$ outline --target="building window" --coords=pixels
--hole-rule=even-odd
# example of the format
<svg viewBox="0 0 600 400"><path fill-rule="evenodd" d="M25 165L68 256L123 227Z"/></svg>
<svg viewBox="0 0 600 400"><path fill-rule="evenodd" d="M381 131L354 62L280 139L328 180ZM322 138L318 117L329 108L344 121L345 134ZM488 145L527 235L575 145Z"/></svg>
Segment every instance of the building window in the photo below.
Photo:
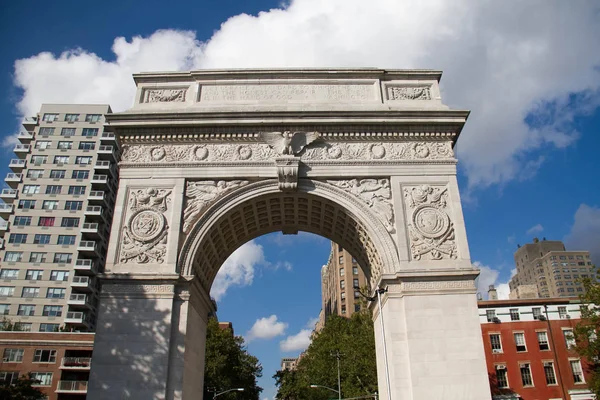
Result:
<svg viewBox="0 0 600 400"><path fill-rule="evenodd" d="M34 179L43 178L44 170L38 169L31 169L27 171L27 178Z"/></svg>
<svg viewBox="0 0 600 400"><path fill-rule="evenodd" d="M41 323L39 328L39 332L58 332L59 330L59 324Z"/></svg>
<svg viewBox="0 0 600 400"><path fill-rule="evenodd" d="M537 334L537 338L540 350L549 350L549 345L547 333L546 331L542 331L540 332L536 332Z"/></svg>
<svg viewBox="0 0 600 400"><path fill-rule="evenodd" d="M537 320L542 315L541 312L541 308L539 308L535 307L537 308L532 308L533 318Z"/></svg>
<svg viewBox="0 0 600 400"><path fill-rule="evenodd" d="M510 309L510 313L511 321L519 321L520 319L519 309Z"/></svg>
<svg viewBox="0 0 600 400"><path fill-rule="evenodd" d="M506 366L504 365L497 365L495 368L496 372L496 376L497 384L498 388L509 388L508 384Z"/></svg>
<svg viewBox="0 0 600 400"><path fill-rule="evenodd" d="M486 310L487 323L488 322L493 322L496 317L496 315L495 310Z"/></svg>
<svg viewBox="0 0 600 400"><path fill-rule="evenodd" d="M68 137L74 136L75 134L76 129L74 128L62 128L61 131L61 136Z"/></svg>
<svg viewBox="0 0 600 400"><path fill-rule="evenodd" d="M358 267L354 266L353 269L353 275L358 275Z"/></svg>
<svg viewBox="0 0 600 400"><path fill-rule="evenodd" d="M343 256L339 256L339 264L343 264L344 262L344 258Z"/></svg>
<svg viewBox="0 0 600 400"><path fill-rule="evenodd" d="M574 381L574 383L585 383L584 377L580 360L570 360L570 363Z"/></svg>
<svg viewBox="0 0 600 400"><path fill-rule="evenodd" d="M354 298L356 299L360 297L360 292L357 290L355 290L354 293Z"/></svg>
<svg viewBox="0 0 600 400"><path fill-rule="evenodd" d="M86 114L85 122L99 122L101 118L102 115L100 114Z"/></svg>
<svg viewBox="0 0 600 400"><path fill-rule="evenodd" d="M20 200L18 204L18 209L34 209L35 207L36 201L34 200Z"/></svg>
<svg viewBox="0 0 600 400"><path fill-rule="evenodd" d="M52 179L63 179L65 178L66 170L51 170L50 172L50 176L48 176Z"/></svg>
<svg viewBox="0 0 600 400"><path fill-rule="evenodd" d="M77 156L75 160L75 164L80 165L87 165L91 164L92 160L92 157L88 156Z"/></svg>
<svg viewBox="0 0 600 400"><path fill-rule="evenodd" d="M43 316L55 317L59 317L62 316L62 306L52 305L45 305L43 309Z"/></svg>
<svg viewBox="0 0 600 400"><path fill-rule="evenodd" d="M54 210L58 209L58 201L56 200L44 200L42 205L42 209L49 210Z"/></svg>
<svg viewBox="0 0 600 400"><path fill-rule="evenodd" d="M346 314L346 305L342 305L341 308L341 312L342 314Z"/></svg>
<svg viewBox="0 0 600 400"><path fill-rule="evenodd" d="M46 188L46 194L60 194L62 189L62 186L58 185L48 185Z"/></svg>
<svg viewBox="0 0 600 400"><path fill-rule="evenodd" d="M0 270L0 279L18 279L18 275L19 271L18 269L4 269Z"/></svg>
<svg viewBox="0 0 600 400"><path fill-rule="evenodd" d="M76 240L76 236L72 235L59 235L58 238L57 244L60 245L71 245L75 244Z"/></svg>
<svg viewBox="0 0 600 400"><path fill-rule="evenodd" d="M65 204L65 208L63 209L72 211L81 210L82 208L83 202L81 201L66 201Z"/></svg>
<svg viewBox="0 0 600 400"><path fill-rule="evenodd" d="M23 359L24 349L11 348L7 348L4 350L3 357L3 362L22 362Z"/></svg>
<svg viewBox="0 0 600 400"><path fill-rule="evenodd" d="M344 302L346 297L345 292L341 292L340 297L342 302Z"/></svg>
<svg viewBox="0 0 600 400"><path fill-rule="evenodd" d="M79 145L79 150L94 150L95 148L95 142L80 142Z"/></svg>
<svg viewBox="0 0 600 400"><path fill-rule="evenodd" d="M35 298L39 296L39 288L35 287L25 287L22 289L22 293L21 297L26 298Z"/></svg>
<svg viewBox="0 0 600 400"><path fill-rule="evenodd" d="M38 381L37 383L31 385L34 386L51 386L52 382L52 373L46 372L31 372L30 375L33 380Z"/></svg>
<svg viewBox="0 0 600 400"><path fill-rule="evenodd" d="M71 141L59 141L57 147L58 149L63 150L67 150L72 149L73 142Z"/></svg>
<svg viewBox="0 0 600 400"><path fill-rule="evenodd" d="M344 280L340 280L340 287L341 289L345 289L345 282Z"/></svg>
<svg viewBox="0 0 600 400"><path fill-rule="evenodd" d="M40 185L24 185L22 191L23 194L38 194L40 191Z"/></svg>
<svg viewBox="0 0 600 400"><path fill-rule="evenodd" d="M50 298L61 299L65 298L66 289L64 288L48 288L46 298Z"/></svg>
<svg viewBox="0 0 600 400"><path fill-rule="evenodd" d="M27 332L31 332L32 330L32 323L15 322L14 326L16 331Z"/></svg>
<svg viewBox="0 0 600 400"><path fill-rule="evenodd" d="M557 384L555 373L554 369L553 362L549 361L551 362L543 362L545 375L547 385L553 385Z"/></svg>
<svg viewBox="0 0 600 400"><path fill-rule="evenodd" d="M69 122L75 122L79 120L79 114L65 114L65 118L64 121Z"/></svg>
<svg viewBox="0 0 600 400"><path fill-rule="evenodd" d="M39 130L39 135L44 136L50 136L54 135L55 128L53 127L41 127Z"/></svg>
<svg viewBox="0 0 600 400"><path fill-rule="evenodd" d="M54 159L54 164L68 164L69 162L69 156L55 156Z"/></svg>
<svg viewBox="0 0 600 400"><path fill-rule="evenodd" d="M525 340L524 333L520 332L516 333L514 333L514 336L516 347L517 352L527 352Z"/></svg>
<svg viewBox="0 0 600 400"><path fill-rule="evenodd" d="M360 304L355 304L354 306L354 310L355 312L359 312L361 308Z"/></svg>
<svg viewBox="0 0 600 400"><path fill-rule="evenodd" d="M0 304L0 315L8 315L10 312L10 304Z"/></svg>
<svg viewBox="0 0 600 400"><path fill-rule="evenodd" d="M72 174L72 179L88 179L89 175L89 171L83 171L79 170L81 171L73 171Z"/></svg>
<svg viewBox="0 0 600 400"><path fill-rule="evenodd" d="M502 353L501 336L500 334L490 334L490 341L493 354L494 353Z"/></svg>
<svg viewBox="0 0 600 400"><path fill-rule="evenodd" d="M12 297L14 293L14 287L2 286L0 286L0 297Z"/></svg>
<svg viewBox="0 0 600 400"><path fill-rule="evenodd" d="M353 279L353 287L359 287L359 279Z"/></svg>
<svg viewBox="0 0 600 400"><path fill-rule="evenodd" d="M523 387L529 386L533 386L533 382L530 368L530 364L526 363L524 364L520 364L520 371L522 382Z"/></svg>
<svg viewBox="0 0 600 400"><path fill-rule="evenodd" d="M41 270L33 270L29 269L26 273L26 280L36 281L37 280L42 280L43 275L43 271ZM40 254L46 254L44 253L37 253Z"/></svg>
<svg viewBox="0 0 600 400"><path fill-rule="evenodd" d="M27 240L27 234L22 234L18 233L20 234L10 234L8 242L12 244L25 244Z"/></svg>
<svg viewBox="0 0 600 400"><path fill-rule="evenodd" d="M47 156L43 155L33 155L31 158L31 163L34 165L39 166L47 163Z"/></svg>
<svg viewBox="0 0 600 400"><path fill-rule="evenodd" d="M13 225L18 226L28 226L31 224L31 220L32 218L28 216L18 216L14 218Z"/></svg>
<svg viewBox="0 0 600 400"><path fill-rule="evenodd" d="M53 270L52 272L51 270L50 280L53 281L68 281L69 277L69 272L67 271L63 271Z"/></svg>
<svg viewBox="0 0 600 400"><path fill-rule="evenodd" d="M40 217L39 219L38 226L46 227L50 227L54 226L55 218L56 217Z"/></svg>
<svg viewBox="0 0 600 400"><path fill-rule="evenodd" d="M74 217L63 217L61 223L61 227L78 227L79 225L79 220L81 219Z"/></svg>
<svg viewBox="0 0 600 400"><path fill-rule="evenodd" d="M51 235L47 234L35 234L33 243L36 244L48 244L50 243Z"/></svg>
<svg viewBox="0 0 600 400"><path fill-rule="evenodd" d="M82 136L87 137L94 137L98 135L98 128L83 128L82 131Z"/></svg>
<svg viewBox="0 0 600 400"><path fill-rule="evenodd" d="M9 251L8 250L5 254L4 259L5 262L18 262L22 261L22 258L23 252Z"/></svg>
<svg viewBox="0 0 600 400"><path fill-rule="evenodd" d="M4 384L5 385L13 385L17 383L19 372L17 371L3 371L5 372L0 372L0 383Z"/></svg>
<svg viewBox="0 0 600 400"><path fill-rule="evenodd" d="M344 275L344 268L342 267L343 268L339 268L339 274L342 278Z"/></svg>
<svg viewBox="0 0 600 400"><path fill-rule="evenodd" d="M71 195L81 195L85 194L85 191L86 187L84 186L69 186L68 194Z"/></svg>
<svg viewBox="0 0 600 400"><path fill-rule="evenodd" d="M34 316L35 312L35 305L25 305L21 304L20 306L19 304L17 315L22 316Z"/></svg>
<svg viewBox="0 0 600 400"><path fill-rule="evenodd" d="M40 363L55 363L56 361L56 355L57 351L55 350L50 350L36 349L34 355L33 362Z"/></svg>
<svg viewBox="0 0 600 400"><path fill-rule="evenodd" d="M559 306L558 308L559 316L562 320L563 319L567 318L567 308L564 306Z"/></svg>
<svg viewBox="0 0 600 400"><path fill-rule="evenodd" d="M43 118L42 116L42 121L48 122L52 122L58 120L58 114L54 113L44 113Z"/></svg>
<svg viewBox="0 0 600 400"><path fill-rule="evenodd" d="M64 264L71 263L72 259L72 254L70 253L55 253L53 262L55 263Z"/></svg>

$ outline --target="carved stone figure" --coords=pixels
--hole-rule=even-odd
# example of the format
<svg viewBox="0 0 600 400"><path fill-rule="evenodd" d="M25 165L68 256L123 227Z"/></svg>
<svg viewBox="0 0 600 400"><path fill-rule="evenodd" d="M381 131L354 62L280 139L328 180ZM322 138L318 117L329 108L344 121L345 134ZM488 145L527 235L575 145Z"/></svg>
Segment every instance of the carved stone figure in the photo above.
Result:
<svg viewBox="0 0 600 400"><path fill-rule="evenodd" d="M278 172L279 183L278 186L280 190L285 191L293 191L297 189L298 181L298 172L299 162L300 158L292 156L284 156L276 159L276 163Z"/></svg>
<svg viewBox="0 0 600 400"><path fill-rule="evenodd" d="M160 102L185 102L185 96L187 89L182 88L180 89L147 89L145 92L145 102L149 103Z"/></svg>
<svg viewBox="0 0 600 400"><path fill-rule="evenodd" d="M220 181L214 181L204 181L188 182L186 190L186 206L183 213L184 224L183 222L183 233L189 233L194 224L209 206L221 196L235 189L248 184L250 182L244 180Z"/></svg>
<svg viewBox="0 0 600 400"><path fill-rule="evenodd" d="M120 254L120 262L125 263L131 262L144 263L150 262L163 263L166 250L168 226L167 221L163 213L167 210L171 190L150 188L130 191L129 208L130 216L123 230Z"/></svg>
<svg viewBox="0 0 600 400"><path fill-rule="evenodd" d="M435 187L428 185L422 185L404 189L404 194L407 206L410 212L408 228L409 232L411 255L416 260L426 259L437 260L446 258L453 259L457 258L457 250L455 241L453 224L447 211L447 187Z"/></svg>
<svg viewBox="0 0 600 400"><path fill-rule="evenodd" d="M374 213L383 223L389 232L394 232L394 221L393 206L391 202L391 191L390 184L388 179L354 179L350 180L328 181L328 183L335 185L360 198L372 209Z"/></svg>
<svg viewBox="0 0 600 400"><path fill-rule="evenodd" d="M388 100L431 100L430 87L416 87L388 86Z"/></svg>
<svg viewBox="0 0 600 400"><path fill-rule="evenodd" d="M261 132L260 137L279 154L284 155L295 155L299 153L307 146L317 139L318 139L320 135L319 132L295 132L285 131L283 132Z"/></svg>

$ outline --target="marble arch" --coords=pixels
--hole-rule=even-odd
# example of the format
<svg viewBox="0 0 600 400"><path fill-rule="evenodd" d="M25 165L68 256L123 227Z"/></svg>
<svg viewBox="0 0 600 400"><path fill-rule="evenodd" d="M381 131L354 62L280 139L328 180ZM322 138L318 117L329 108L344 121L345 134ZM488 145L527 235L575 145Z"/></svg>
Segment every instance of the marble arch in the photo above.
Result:
<svg viewBox="0 0 600 400"><path fill-rule="evenodd" d="M330 238L352 251L366 269L372 288L387 287L380 310L372 303L374 320L385 320L385 332L375 331L380 397L387 399L489 400L490 394L478 316L474 282L479 272L471 265L456 178L456 161L453 149L469 112L450 109L441 102L438 71L361 69L245 70L134 74L138 92L132 109L107 116L120 144L119 187L98 310L97 332L88 393L88 399L197 399L202 397L206 320L214 305L209 296L211 283L224 260L241 244L265 233L309 231Z"/></svg>

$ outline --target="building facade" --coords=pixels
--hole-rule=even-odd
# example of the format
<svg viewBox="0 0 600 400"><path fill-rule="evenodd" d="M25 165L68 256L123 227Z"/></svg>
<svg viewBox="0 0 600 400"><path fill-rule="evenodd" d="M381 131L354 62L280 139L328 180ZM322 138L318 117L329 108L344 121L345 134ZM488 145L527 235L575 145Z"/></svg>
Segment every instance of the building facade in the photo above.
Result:
<svg viewBox="0 0 600 400"><path fill-rule="evenodd" d="M517 271L509 283L512 298L534 297L531 290L522 290L522 287L531 287L528 285L536 285L539 298L570 297L576 297L584 293L584 288L581 282L581 278L594 277L594 270L589 251L567 251L563 242L555 241L541 240L534 238L533 243L529 243L522 246L513 254Z"/></svg>
<svg viewBox="0 0 600 400"><path fill-rule="evenodd" d="M580 301L574 298L556 298L548 299L479 301L479 313L488 372L493 399L510 399L535 400L542 399L559 400L590 400L595 398L588 389L586 383L589 379L587 363L573 349L574 345L573 330L580 318Z"/></svg>
<svg viewBox="0 0 600 400"><path fill-rule="evenodd" d="M88 384L94 338L94 333L49 333L27 332L0 332L0 354L2 354L2 362L0 366L0 382L13 382L20 376L28 374L40 382L34 385L46 394L48 400L68 400L85 399Z"/></svg>
<svg viewBox="0 0 600 400"><path fill-rule="evenodd" d="M323 323L316 324L321 327L328 315L335 314L347 317L351 316L354 312L359 311L364 301L356 287L363 288L368 284L363 271L354 257L346 250L341 246L332 241L330 255L327 264L322 267L322 307L323 313L320 314L320 320L323 319Z"/></svg>
<svg viewBox="0 0 600 400"><path fill-rule="evenodd" d="M16 156L8 165L12 171L5 178L6 187L0 195L4 203L0 207L3 222L0 226L0 314L17 325L21 331L43 332L68 331L94 331L98 293L95 275L103 271L118 178L117 171L118 146L113 133L105 131L104 115L112 111L108 105L43 105L38 116L24 121L25 132L18 135L19 142L14 149Z"/></svg>

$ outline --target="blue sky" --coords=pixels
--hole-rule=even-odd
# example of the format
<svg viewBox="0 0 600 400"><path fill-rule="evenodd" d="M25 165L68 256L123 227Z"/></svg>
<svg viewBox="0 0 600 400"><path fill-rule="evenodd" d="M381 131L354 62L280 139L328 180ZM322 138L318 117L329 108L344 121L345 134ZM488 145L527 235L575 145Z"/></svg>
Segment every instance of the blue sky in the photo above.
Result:
<svg viewBox="0 0 600 400"><path fill-rule="evenodd" d="M185 2L110 0L96 6L73 1L55 2L50 6L31 1L3 2L0 17L3 55L0 59L0 126L3 137L2 160L11 159L10 143L22 116L35 113L42 102L98 102L111 104L116 112L131 106L134 88L130 73L153 70L183 70L200 68L366 66L389 68L430 68L443 70L442 95L446 105L473 111L456 149L460 163L459 179L472 261L482 268L481 287L494 282L504 288L513 268L512 254L518 244L529 241L535 236L565 240L570 249L590 249L596 263L600 257L600 187L598 158L600 117L600 54L597 43L600 36L599 5L593 1L564 2L532 1L515 3L454 1L450 2L332 0L296 0L289 3L233 0ZM219 316L234 323L236 333L251 337L249 348L264 364L264 398L274 397L272 377L283 355L296 355L299 350L284 352L280 349L305 346L308 323L319 314L320 302L319 272L329 253L328 241L308 235L288 238L274 233L258 239L243 248L225 269L228 278L220 284ZM6 161L0 167L7 174Z"/></svg>

